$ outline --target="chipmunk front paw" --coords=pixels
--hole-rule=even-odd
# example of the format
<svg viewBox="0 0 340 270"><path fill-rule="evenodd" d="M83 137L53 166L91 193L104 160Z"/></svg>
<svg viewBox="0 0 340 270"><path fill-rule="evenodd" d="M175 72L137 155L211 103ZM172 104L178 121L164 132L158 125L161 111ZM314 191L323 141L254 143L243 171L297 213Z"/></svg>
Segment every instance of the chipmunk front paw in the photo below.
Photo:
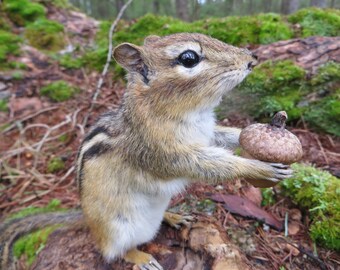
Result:
<svg viewBox="0 0 340 270"><path fill-rule="evenodd" d="M169 212L165 212L164 215L164 221L170 225L171 226L177 229L180 229L181 225L186 225L184 226L190 227L192 221L194 221L194 218L191 216L187 215L183 216L181 215Z"/></svg>

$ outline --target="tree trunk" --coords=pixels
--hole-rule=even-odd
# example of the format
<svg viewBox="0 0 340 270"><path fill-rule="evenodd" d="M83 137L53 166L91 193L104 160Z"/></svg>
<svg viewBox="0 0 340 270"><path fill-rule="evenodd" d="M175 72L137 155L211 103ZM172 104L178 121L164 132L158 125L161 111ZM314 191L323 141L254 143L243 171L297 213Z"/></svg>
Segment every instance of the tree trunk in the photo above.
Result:
<svg viewBox="0 0 340 270"><path fill-rule="evenodd" d="M284 14L289 14L295 12L299 7L299 0L282 0L281 5L281 12Z"/></svg>
<svg viewBox="0 0 340 270"><path fill-rule="evenodd" d="M192 20L192 21L197 20L199 19L200 15L200 5L198 1L199 0L194 0L193 7Z"/></svg>
<svg viewBox="0 0 340 270"><path fill-rule="evenodd" d="M176 11L177 17L185 21L189 21L189 14L188 1L186 0L176 0Z"/></svg>
<svg viewBox="0 0 340 270"><path fill-rule="evenodd" d="M327 7L327 1L325 0L311 0L311 1L310 5L313 6L321 7L323 8Z"/></svg>
<svg viewBox="0 0 340 270"><path fill-rule="evenodd" d="M262 3L264 12L267 13L272 11L272 0L266 0L268 1L263 1Z"/></svg>
<svg viewBox="0 0 340 270"><path fill-rule="evenodd" d="M160 5L159 0L153 0L153 13L154 13L158 15L160 10Z"/></svg>

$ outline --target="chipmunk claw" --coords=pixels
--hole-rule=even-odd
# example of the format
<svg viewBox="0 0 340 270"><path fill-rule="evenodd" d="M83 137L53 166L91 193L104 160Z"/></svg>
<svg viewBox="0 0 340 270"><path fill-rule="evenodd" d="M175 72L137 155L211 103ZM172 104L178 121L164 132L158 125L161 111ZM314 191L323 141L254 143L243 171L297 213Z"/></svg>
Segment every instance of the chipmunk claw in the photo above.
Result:
<svg viewBox="0 0 340 270"><path fill-rule="evenodd" d="M189 227L191 226L191 222L195 220L194 219L192 216L186 215L183 216L181 215L169 212L165 212L164 217L164 221L170 225L171 226L177 229L180 229L181 225L183 225Z"/></svg>
<svg viewBox="0 0 340 270"><path fill-rule="evenodd" d="M143 264L137 266L142 270L163 270L163 268L157 261L157 260L152 257L150 261L146 264Z"/></svg>
<svg viewBox="0 0 340 270"><path fill-rule="evenodd" d="M269 165L273 168L274 172L274 178L273 176L270 180L272 181L272 179L283 180L289 178L293 176L293 172L295 172L289 167L291 166L279 163L269 163Z"/></svg>

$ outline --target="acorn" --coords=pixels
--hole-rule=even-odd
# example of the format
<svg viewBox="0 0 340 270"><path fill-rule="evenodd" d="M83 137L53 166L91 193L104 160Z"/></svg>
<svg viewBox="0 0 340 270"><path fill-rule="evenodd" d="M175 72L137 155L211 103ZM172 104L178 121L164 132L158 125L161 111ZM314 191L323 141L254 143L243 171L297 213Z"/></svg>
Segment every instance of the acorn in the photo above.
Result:
<svg viewBox="0 0 340 270"><path fill-rule="evenodd" d="M288 165L298 161L302 158L303 153L302 146L298 138L292 133L285 129L285 123L288 118L286 111L281 111L276 113L272 119L270 124L253 124L243 129L240 134L239 142L244 151L242 155L246 157L272 163L280 163ZM270 187L278 183L265 180L261 180L245 179L256 187Z"/></svg>

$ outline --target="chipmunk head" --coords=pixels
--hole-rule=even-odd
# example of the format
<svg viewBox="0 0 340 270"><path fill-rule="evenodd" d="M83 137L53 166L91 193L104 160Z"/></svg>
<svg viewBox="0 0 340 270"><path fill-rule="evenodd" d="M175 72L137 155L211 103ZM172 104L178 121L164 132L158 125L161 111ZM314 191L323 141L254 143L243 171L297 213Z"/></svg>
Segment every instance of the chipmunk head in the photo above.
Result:
<svg viewBox="0 0 340 270"><path fill-rule="evenodd" d="M162 37L154 36L150 36L145 39L143 46L138 46L128 43L124 43L116 47L113 54L116 61L128 71L128 80L130 85L138 85L138 90L150 99L157 99L157 104L161 103L168 104L172 101L179 105L172 105L179 107L183 104L186 110L194 109L198 107L211 107L217 105L223 94L235 87L238 84L249 74L257 62L255 58L250 51L232 46L215 39L202 34L181 33Z"/></svg>

